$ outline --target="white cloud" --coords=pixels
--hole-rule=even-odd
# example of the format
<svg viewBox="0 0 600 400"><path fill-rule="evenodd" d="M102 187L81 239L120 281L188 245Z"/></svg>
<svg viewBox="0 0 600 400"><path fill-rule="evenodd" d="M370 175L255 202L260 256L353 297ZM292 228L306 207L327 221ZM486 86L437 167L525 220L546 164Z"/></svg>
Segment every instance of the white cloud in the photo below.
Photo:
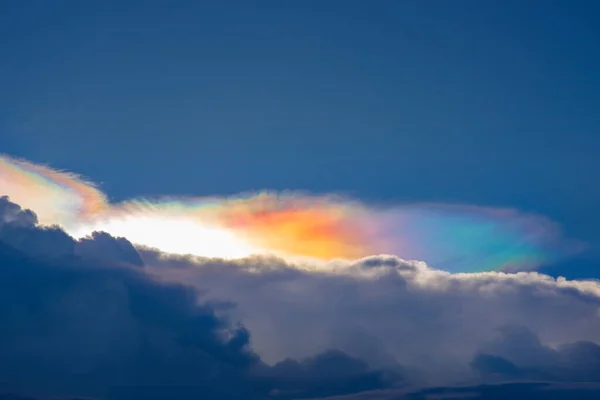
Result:
<svg viewBox="0 0 600 400"><path fill-rule="evenodd" d="M309 270L272 258L254 258L236 261L162 256L144 250L142 254L151 273L161 278L196 285L209 299L235 302L234 317L242 321L252 334L251 342L254 349L267 361L275 361L287 357L304 357L334 347L377 364L394 361L428 371L430 377L454 379L463 379L471 373L468 364L481 348L496 336L501 328L508 325L523 326L538 334L543 343L553 345L581 340L600 341L600 284L593 281L570 281L533 272L510 274L495 272L468 274L454 274L429 268L423 262L407 261L391 256L372 257L350 263L337 262Z"/></svg>

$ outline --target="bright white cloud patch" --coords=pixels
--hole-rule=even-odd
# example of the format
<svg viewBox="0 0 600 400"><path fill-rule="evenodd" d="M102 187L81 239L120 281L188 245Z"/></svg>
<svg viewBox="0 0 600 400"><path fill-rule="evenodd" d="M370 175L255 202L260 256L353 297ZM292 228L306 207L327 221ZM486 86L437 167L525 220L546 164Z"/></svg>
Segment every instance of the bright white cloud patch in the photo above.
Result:
<svg viewBox="0 0 600 400"><path fill-rule="evenodd" d="M73 229L69 232L76 238L81 238L89 235L95 231L109 232L113 235L127 238L132 242L160 249L166 252L177 254L201 254L207 257L232 258L242 258L262 251L252 246L241 238L230 231L217 227L199 224L191 220L183 218L166 218L158 216L147 215L137 216L133 215L83 225ZM177 232L176 236L172 232Z"/></svg>

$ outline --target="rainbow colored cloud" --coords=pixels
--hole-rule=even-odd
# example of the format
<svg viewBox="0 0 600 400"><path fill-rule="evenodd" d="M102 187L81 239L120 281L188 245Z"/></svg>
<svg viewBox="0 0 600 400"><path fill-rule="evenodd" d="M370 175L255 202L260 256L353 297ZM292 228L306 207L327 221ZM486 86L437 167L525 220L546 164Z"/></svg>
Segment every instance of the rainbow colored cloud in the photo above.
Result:
<svg viewBox="0 0 600 400"><path fill-rule="evenodd" d="M471 272L504 269L530 269L556 261L574 249L572 244L563 239L556 224L543 217L521 213L515 210L444 204L410 204L381 207L371 206L339 196L311 196L295 193L262 193L232 198L219 197L140 199L114 204L109 203L106 196L93 184L76 175L0 155L0 195L6 194L14 201L36 212L42 224L60 225L73 236L82 237L96 230L103 230L117 236L125 236L135 244L153 247L169 252L211 257L236 258L256 254L271 254L283 257L306 257L324 260L360 258L375 254L394 254L405 259L422 260L435 267L452 271Z"/></svg>

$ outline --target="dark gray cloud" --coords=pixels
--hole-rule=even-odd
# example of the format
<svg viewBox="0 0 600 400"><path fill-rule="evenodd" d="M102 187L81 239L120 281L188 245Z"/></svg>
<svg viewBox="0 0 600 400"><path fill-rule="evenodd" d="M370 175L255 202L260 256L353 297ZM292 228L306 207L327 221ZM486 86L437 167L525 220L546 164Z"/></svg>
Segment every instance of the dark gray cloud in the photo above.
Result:
<svg viewBox="0 0 600 400"><path fill-rule="evenodd" d="M233 328L215 316L213 309L197 304L195 292L189 288L156 284L133 269L103 265L83 264L76 261L44 262L2 254L2 267L0 271L0 317L4 327L0 333L0 374L3 383L11 389L57 394L80 394L118 399L147 398L170 398L176 387L181 389L176 398L195 398L202 395L230 398L258 398L246 376L248 369L257 363L257 357L247 350L248 334L243 328Z"/></svg>
<svg viewBox="0 0 600 400"><path fill-rule="evenodd" d="M30 210L24 210L17 204L11 202L7 196L0 196L0 227L9 224L18 226L33 227L38 223L37 216Z"/></svg>
<svg viewBox="0 0 600 400"><path fill-rule="evenodd" d="M342 351L330 350L300 361L289 359L283 360L265 371L266 376L277 386L270 394L275 398L287 398L291 399L304 398L313 398L334 395L340 395L392 387L403 383L404 378L401 367L380 369L373 369L364 361L350 356Z"/></svg>
<svg viewBox="0 0 600 400"><path fill-rule="evenodd" d="M534 381L530 382L509 382L497 384L487 384L468 386L446 387L437 387L414 391L398 390L371 391L351 395L323 398L319 400L508 400L595 400L600 398L600 384L594 383L559 383L543 381Z"/></svg>
<svg viewBox="0 0 600 400"><path fill-rule="evenodd" d="M86 258L94 258L108 261L119 262L123 262L138 266L143 266L143 262L138 252L128 240L124 238L115 238L104 232L93 232L90 237L85 237L77 241L75 251L76 254Z"/></svg>
<svg viewBox="0 0 600 400"><path fill-rule="evenodd" d="M0 198L0 241L31 256L38 257L50 257L54 258L59 257L69 256L74 254L76 244L74 240L58 227L37 227L37 216L31 210L24 210L18 205L11 202L5 195Z"/></svg>
<svg viewBox="0 0 600 400"><path fill-rule="evenodd" d="M91 236L76 240L72 238L58 226L37 226L38 221L37 216L31 210L24 210L18 205L10 201L7 196L1 196L0 201L0 241L30 256L41 258L72 258L77 256L90 260L124 263L141 266L143 263L138 252L126 238L115 238L104 232L93 232Z"/></svg>
<svg viewBox="0 0 600 400"><path fill-rule="evenodd" d="M565 382L574 381L600 382L600 345L589 341L580 341L565 343L552 347L542 344L536 334L523 327L508 326L501 330L496 338L481 348L483 353L476 356L471 365L479 372L487 378L494 376L498 379L540 379Z"/></svg>

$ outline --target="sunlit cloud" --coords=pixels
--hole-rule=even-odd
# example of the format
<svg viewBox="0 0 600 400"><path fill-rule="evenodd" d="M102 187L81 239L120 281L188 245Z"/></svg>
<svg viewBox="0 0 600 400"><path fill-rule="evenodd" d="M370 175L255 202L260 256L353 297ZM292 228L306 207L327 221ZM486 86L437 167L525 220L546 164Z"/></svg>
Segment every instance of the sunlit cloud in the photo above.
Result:
<svg viewBox="0 0 600 400"><path fill-rule="evenodd" d="M255 254L271 254L286 258L303 257L325 260L340 259L356 259L376 254L394 254L406 259L423 260L438 268L468 272L506 268L527 269L553 262L573 248L562 238L557 225L543 217L521 213L516 210L445 204L409 204L373 206L335 195L313 196L295 192L283 193L264 192L225 198L213 197L138 199L112 204L96 185L74 174L3 156L0 160L0 194L6 194L14 201L36 212L42 224L58 224L74 237L83 237L97 230L105 231L113 235L126 237L137 245L151 247L175 254L190 254L203 257L240 258Z"/></svg>

